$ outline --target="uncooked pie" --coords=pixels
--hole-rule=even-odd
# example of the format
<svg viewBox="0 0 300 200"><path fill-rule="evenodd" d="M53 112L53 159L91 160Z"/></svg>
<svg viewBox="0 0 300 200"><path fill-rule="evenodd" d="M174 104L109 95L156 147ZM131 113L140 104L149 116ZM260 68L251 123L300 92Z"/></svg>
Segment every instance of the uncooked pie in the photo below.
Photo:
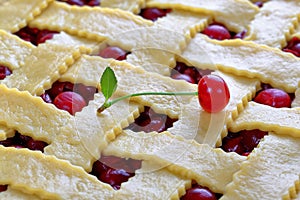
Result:
<svg viewBox="0 0 300 200"><path fill-rule="evenodd" d="M299 0L250 1L246 0L113 0L66 0L62 1L46 0L0 0L0 156L0 199L219 199L223 200L242 199L300 199L300 59ZM223 78L229 87L230 95L229 103L222 111L215 113L206 112L200 105L196 96L180 96L146 95L122 100L99 114L97 110L105 100L99 80L107 66L112 68L118 80L118 87L112 98L116 98L138 92L195 92L200 79L207 74L214 74Z"/></svg>

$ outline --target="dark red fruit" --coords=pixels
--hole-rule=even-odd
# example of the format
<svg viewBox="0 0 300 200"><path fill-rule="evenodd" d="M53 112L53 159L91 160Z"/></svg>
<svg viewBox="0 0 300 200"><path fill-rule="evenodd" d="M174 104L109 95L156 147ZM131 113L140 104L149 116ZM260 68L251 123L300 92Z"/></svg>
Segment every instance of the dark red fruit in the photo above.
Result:
<svg viewBox="0 0 300 200"><path fill-rule="evenodd" d="M53 35L57 33L58 32L47 30L40 30L36 28L33 28L25 27L19 30L19 31L15 33L17 35L22 39L26 41L30 42L35 45L37 45L44 42L49 39L52 39Z"/></svg>
<svg viewBox="0 0 300 200"><path fill-rule="evenodd" d="M47 92L53 100L56 96L63 92L69 91L73 91L74 87L74 84L69 82L61 82L57 81L52 84L52 88L48 90L47 91Z"/></svg>
<svg viewBox="0 0 300 200"><path fill-rule="evenodd" d="M113 156L101 156L101 158L93 164L93 168L91 174L95 175L100 181L104 182L109 184L116 190L120 189L121 184L124 182L128 181L129 178L135 175L134 171L140 168L141 168L141 161L137 160L121 158Z"/></svg>
<svg viewBox="0 0 300 200"><path fill-rule="evenodd" d="M92 6L100 6L100 0L89 0L91 1L87 1L86 5L94 7Z"/></svg>
<svg viewBox="0 0 300 200"><path fill-rule="evenodd" d="M3 80L7 76L11 75L12 72L8 67L0 65L0 80Z"/></svg>
<svg viewBox="0 0 300 200"><path fill-rule="evenodd" d="M283 47L283 51L287 52L292 53L296 56L300 57L300 39L297 37L293 37L288 43L288 44L284 49Z"/></svg>
<svg viewBox="0 0 300 200"><path fill-rule="evenodd" d="M47 93L43 93L40 97L47 103L52 103L52 100L49 94Z"/></svg>
<svg viewBox="0 0 300 200"><path fill-rule="evenodd" d="M131 124L126 128L136 132L142 131L147 132L157 131L155 132L162 132L173 126L173 123L178 120L177 119L173 119L167 116L168 115L160 114L155 112L151 109L149 107L145 107L145 109L135 121L135 122Z"/></svg>
<svg viewBox="0 0 300 200"><path fill-rule="evenodd" d="M85 1L83 0L58 0L64 2L71 5L84 6L85 5Z"/></svg>
<svg viewBox="0 0 300 200"><path fill-rule="evenodd" d="M36 141L32 139L30 139L27 143L27 148L29 148L31 150L36 150L41 151L43 152L45 147L48 145L48 144L42 141Z"/></svg>
<svg viewBox="0 0 300 200"><path fill-rule="evenodd" d="M260 1L253 3L260 8L262 7L264 3Z"/></svg>
<svg viewBox="0 0 300 200"><path fill-rule="evenodd" d="M221 147L224 151L229 152L235 152L239 154L244 156L248 156L259 143L262 138L269 133L256 129L253 130L244 130L237 133L233 133L229 132L227 136L223 138Z"/></svg>
<svg viewBox="0 0 300 200"><path fill-rule="evenodd" d="M168 13L172 11L170 9L166 9L152 8L144 8L146 9L142 9L140 15L144 18L149 20L156 21L158 18L166 16L167 12Z"/></svg>
<svg viewBox="0 0 300 200"><path fill-rule="evenodd" d="M221 77L216 75L211 74L202 77L198 84L198 96L199 102L203 109L208 112L212 113L219 112L224 109L227 105L229 101L230 97L230 95L228 87L226 83Z"/></svg>
<svg viewBox="0 0 300 200"><path fill-rule="evenodd" d="M96 87L90 86L84 86L86 85L79 83L78 83L74 84L74 86L73 91L81 95L86 101L86 102L90 102L89 101L94 99L94 94L98 92Z"/></svg>
<svg viewBox="0 0 300 200"><path fill-rule="evenodd" d="M86 103L83 97L75 92L68 91L66 92L61 93L54 99L53 104L58 108L67 111L71 114L73 115L77 112L81 111L86 105Z"/></svg>
<svg viewBox="0 0 300 200"><path fill-rule="evenodd" d="M194 186L186 191L186 194L179 199L183 200L217 200L215 193L214 193L208 189L208 188L197 185Z"/></svg>
<svg viewBox="0 0 300 200"><path fill-rule="evenodd" d="M245 29L244 31L242 31L238 33L233 36L233 39L243 39L245 36L247 32Z"/></svg>
<svg viewBox="0 0 300 200"><path fill-rule="evenodd" d="M107 47L103 49L99 52L99 56L100 56L104 58L112 58L118 60L125 60L127 56L127 52L120 48L115 46L111 46Z"/></svg>
<svg viewBox="0 0 300 200"><path fill-rule="evenodd" d="M276 108L287 107L291 107L291 99L289 95L289 94L284 91L279 89L271 88L272 89L267 89L260 92L258 94L254 99L255 102L271 106Z"/></svg>
<svg viewBox="0 0 300 200"><path fill-rule="evenodd" d="M213 25L209 25L208 27L204 29L202 33L213 39L215 39L220 40L231 39L231 36L229 31L228 30L228 29L221 25L217 24L211 24Z"/></svg>
<svg viewBox="0 0 300 200"><path fill-rule="evenodd" d="M0 192L6 191L8 186L9 185L0 185Z"/></svg>
<svg viewBox="0 0 300 200"><path fill-rule="evenodd" d="M178 80L184 80L190 83L195 84L195 82L193 78L191 76L184 74L176 73L178 74L175 74L171 75L171 78Z"/></svg>

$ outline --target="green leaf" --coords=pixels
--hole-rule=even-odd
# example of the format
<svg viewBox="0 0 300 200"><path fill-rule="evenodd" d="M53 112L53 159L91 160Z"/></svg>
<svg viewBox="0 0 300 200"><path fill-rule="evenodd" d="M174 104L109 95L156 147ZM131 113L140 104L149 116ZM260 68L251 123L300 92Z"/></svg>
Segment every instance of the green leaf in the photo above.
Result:
<svg viewBox="0 0 300 200"><path fill-rule="evenodd" d="M106 100L107 101L112 95L115 91L117 87L117 79L113 70L109 67L107 67L104 71L101 77L100 83L102 92Z"/></svg>

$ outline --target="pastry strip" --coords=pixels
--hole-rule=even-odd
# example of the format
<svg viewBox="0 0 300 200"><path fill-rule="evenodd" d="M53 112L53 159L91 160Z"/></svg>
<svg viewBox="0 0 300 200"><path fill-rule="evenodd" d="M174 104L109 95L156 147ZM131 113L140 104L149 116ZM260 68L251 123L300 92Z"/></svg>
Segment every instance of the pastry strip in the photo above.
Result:
<svg viewBox="0 0 300 200"><path fill-rule="evenodd" d="M121 0L101 0L101 7L117 8L128 11L135 13L133 14L138 14L140 11L145 5L145 0L125 0L127 1Z"/></svg>
<svg viewBox="0 0 300 200"><path fill-rule="evenodd" d="M299 187L300 163L300 138L292 138L288 136L281 136L270 133L270 136L265 136L264 140L260 142L259 147L252 152L246 162L242 163L241 170L234 175L233 182L228 185L221 200L241 199L264 199L268 200L279 199L293 199L296 195L296 183L298 182Z"/></svg>
<svg viewBox="0 0 300 200"><path fill-rule="evenodd" d="M44 91L44 89L48 89L52 83L58 79L60 74L64 73L67 69L74 61L80 57L81 53L86 53L88 50L84 48L75 48L72 46L66 46L51 44L42 44L33 49L30 55L26 57L25 61L24 66L20 68L13 71L13 74L4 79L2 82L4 84L11 88L17 88L20 90L30 91L29 92L34 95L41 95Z"/></svg>
<svg viewBox="0 0 300 200"><path fill-rule="evenodd" d="M68 33L86 37L90 39L94 39L100 41L118 35L128 31L142 28L151 26L153 24L151 21L147 20L125 11L112 9L108 8L94 7L85 7L71 6L65 3L53 2L49 6L44 12L32 21L31 20L30 26L36 27L40 29L47 29L59 31L64 31Z"/></svg>
<svg viewBox="0 0 300 200"><path fill-rule="evenodd" d="M186 140L181 137L172 135L168 132L156 133L133 132L129 130L125 130L122 134L109 144L108 148L104 150L104 154L109 154L138 159L149 160L159 163L168 168L171 172L197 181L201 185L206 186L215 192L224 192L225 186L232 181L232 175L240 169L240 165L246 158L233 153L226 153L220 149L214 149L206 145L201 145L192 140ZM213 165L216 168L212 168Z"/></svg>
<svg viewBox="0 0 300 200"><path fill-rule="evenodd" d="M239 116L229 127L230 131L236 132L244 129L248 130L254 127L264 131L273 131L279 134L287 134L294 137L300 137L300 108L274 108L266 105L260 104L253 102L249 102L248 106L244 110Z"/></svg>
<svg viewBox="0 0 300 200"><path fill-rule="evenodd" d="M111 199L113 189L107 184L105 184L97 180L97 178L88 174L81 168L70 164L69 162L60 160L52 156L47 156L39 152L31 151L27 149L6 148L0 145L0 154L1 160L0 164L1 184L9 184L12 188L16 188L25 190L42 198L55 199L97 199L100 193L102 199ZM47 181L44 179L51 179L51 181ZM22 166L22 170L20 170L20 166ZM25 160L27 164L24 164Z"/></svg>
<svg viewBox="0 0 300 200"><path fill-rule="evenodd" d="M230 29L233 31L239 32L245 29L258 11L258 8L251 3L247 1L229 0L206 0L202 1L196 0L148 0L147 3L147 7L171 8L174 9L181 9L195 12L208 14L213 16L215 20L226 25ZM242 18L239 16L243 16Z"/></svg>
<svg viewBox="0 0 300 200"><path fill-rule="evenodd" d="M35 195L31 194L24 193L20 191L13 189L9 186L8 186L7 190L0 193L0 199L5 199L22 200L41 200L43 199Z"/></svg>
<svg viewBox="0 0 300 200"><path fill-rule="evenodd" d="M259 13L255 17L255 19L251 22L250 27L250 31L249 36L244 39L253 41L259 44L264 44L273 47L279 48L283 48L287 43L285 39L289 37L290 33L294 31L296 26L297 26L298 22L297 16L300 15L300 0L280 0L278 1L271 1L265 2L263 7L261 8Z"/></svg>
<svg viewBox="0 0 300 200"><path fill-rule="evenodd" d="M185 59L190 61L193 65L201 67L206 66L211 66L212 61L220 71L223 71L241 76L242 75L251 78L256 77L262 82L271 84L274 87L280 88L290 93L295 92L296 89L300 80L300 59L290 54L284 53L279 49L271 48L266 46L240 40L219 41L208 39L208 37L199 34L194 38L192 39L182 56ZM205 56L209 59L198 59L204 56L200 56L204 48L206 53Z"/></svg>
<svg viewBox="0 0 300 200"><path fill-rule="evenodd" d="M20 29L26 26L28 22L41 13L43 9L45 9L52 0L25 0L27 1L21 0L10 0L0 4L0 29L3 29L9 32L16 32Z"/></svg>
<svg viewBox="0 0 300 200"><path fill-rule="evenodd" d="M26 42L18 37L2 30L0 30L0 48L1 52L0 57L0 64L10 68L12 70L19 68L22 65L24 65L25 60L28 55L30 55L35 46L28 42Z"/></svg>
<svg viewBox="0 0 300 200"><path fill-rule="evenodd" d="M162 168L159 166L154 164L147 161L143 161L142 168L135 171L135 176L131 178L126 182L122 183L121 189L114 193L113 199L121 200L126 199L150 199L148 200L155 199L159 200L172 199L177 199L185 193L186 188L191 186L191 180L184 179L173 174L167 170Z"/></svg>

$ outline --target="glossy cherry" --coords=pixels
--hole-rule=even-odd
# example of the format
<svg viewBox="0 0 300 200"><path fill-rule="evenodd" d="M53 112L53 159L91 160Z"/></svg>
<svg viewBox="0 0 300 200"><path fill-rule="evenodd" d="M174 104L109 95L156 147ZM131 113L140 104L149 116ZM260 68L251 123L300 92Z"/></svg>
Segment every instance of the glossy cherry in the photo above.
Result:
<svg viewBox="0 0 300 200"><path fill-rule="evenodd" d="M57 32L48 30L40 30L36 28L33 28L25 27L19 30L19 31L15 33L17 35L22 39L26 41L30 42L35 45L37 45L41 43L44 43L46 40L51 39L53 38L54 34L58 33Z"/></svg>
<svg viewBox="0 0 300 200"><path fill-rule="evenodd" d="M8 186L9 185L0 185L0 192L6 191Z"/></svg>
<svg viewBox="0 0 300 200"><path fill-rule="evenodd" d="M255 102L271 106L276 108L287 107L291 107L291 99L289 95L289 94L282 90L274 88L269 88L271 89L267 89L260 92L258 94L254 99Z"/></svg>
<svg viewBox="0 0 300 200"><path fill-rule="evenodd" d="M292 53L296 56L300 57L300 39L297 37L293 37L288 43L286 47L283 48L283 51L287 52Z"/></svg>
<svg viewBox="0 0 300 200"><path fill-rule="evenodd" d="M221 77L216 75L211 74L202 77L198 84L198 96L199 102L203 109L208 112L212 113L219 112L224 109L227 105L229 101L230 97L230 95L228 87L226 83Z"/></svg>
<svg viewBox="0 0 300 200"><path fill-rule="evenodd" d="M168 13L172 11L170 9L166 9L152 8L144 8L146 9L142 9L140 15L144 18L149 20L156 21L158 18L166 16L167 12Z"/></svg>
<svg viewBox="0 0 300 200"><path fill-rule="evenodd" d="M253 3L260 8L262 7L264 3L261 1L256 1L258 2Z"/></svg>
<svg viewBox="0 0 300 200"><path fill-rule="evenodd" d="M109 184L116 190L120 189L121 184L124 182L128 181L129 178L135 175L134 171L140 168L141 168L141 161L137 160L130 159L126 159L113 156L101 156L101 158L93 164L93 166L91 174L95 175L100 181L104 182Z"/></svg>
<svg viewBox="0 0 300 200"><path fill-rule="evenodd" d="M86 103L83 97L77 93L69 91L65 92L63 92L58 95L54 100L53 103L57 108L67 111L71 114L73 115L77 112L81 111L86 105Z"/></svg>
<svg viewBox="0 0 300 200"><path fill-rule="evenodd" d="M7 76L11 75L12 72L8 67L0 65L0 80L3 80Z"/></svg>
<svg viewBox="0 0 300 200"><path fill-rule="evenodd" d="M202 31L202 33L213 39L221 40L230 39L231 39L231 35L227 28L224 27L224 26L217 24L212 24L210 25Z"/></svg>
<svg viewBox="0 0 300 200"><path fill-rule="evenodd" d="M171 75L171 79L172 78L176 80L184 80L190 83L195 84L195 80L190 76L185 74L177 73L175 73Z"/></svg>
<svg viewBox="0 0 300 200"><path fill-rule="evenodd" d="M114 46L109 46L103 49L99 52L99 56L103 57L104 58L112 58L118 60L125 60L127 56L127 52L124 50L118 47Z"/></svg>
<svg viewBox="0 0 300 200"><path fill-rule="evenodd" d="M211 191L208 188L197 185L194 185L193 187L187 190L185 195L180 198L182 200L217 200L217 196Z"/></svg>
<svg viewBox="0 0 300 200"><path fill-rule="evenodd" d="M48 144L42 141L36 141L32 139L30 139L27 143L27 148L29 148L31 150L35 150L42 151L42 153L44 149Z"/></svg>

